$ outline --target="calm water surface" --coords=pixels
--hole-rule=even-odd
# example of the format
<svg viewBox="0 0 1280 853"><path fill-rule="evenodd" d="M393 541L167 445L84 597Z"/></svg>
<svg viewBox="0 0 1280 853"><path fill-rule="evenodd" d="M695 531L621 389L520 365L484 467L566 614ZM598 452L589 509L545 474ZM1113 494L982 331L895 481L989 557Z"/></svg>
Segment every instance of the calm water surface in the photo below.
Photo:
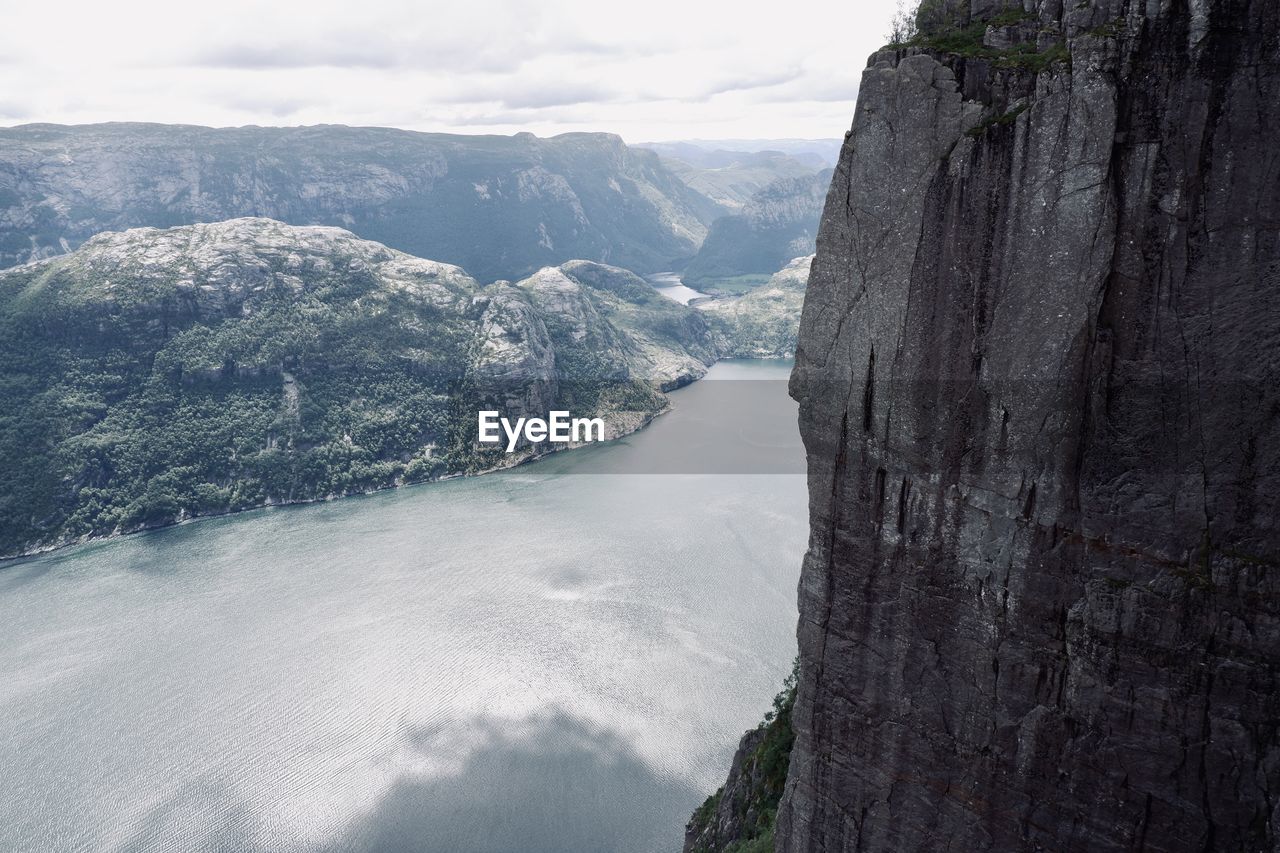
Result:
<svg viewBox="0 0 1280 853"><path fill-rule="evenodd" d="M662 294L682 304L688 304L692 299L710 296L685 285L679 273L669 272L662 272L647 276L647 280Z"/></svg>
<svg viewBox="0 0 1280 853"><path fill-rule="evenodd" d="M630 474L678 443L745 439L743 454L801 455L784 381L756 383L774 395L758 434L712 419L698 401L731 383L701 382L675 393L676 409L626 441L562 454L509 472L315 505L253 512L85 546L0 567L0 851L677 851L689 812L722 782L737 736L760 718L794 657L795 585L806 534L804 479L801 475ZM712 376L784 379L789 363L718 364Z"/></svg>

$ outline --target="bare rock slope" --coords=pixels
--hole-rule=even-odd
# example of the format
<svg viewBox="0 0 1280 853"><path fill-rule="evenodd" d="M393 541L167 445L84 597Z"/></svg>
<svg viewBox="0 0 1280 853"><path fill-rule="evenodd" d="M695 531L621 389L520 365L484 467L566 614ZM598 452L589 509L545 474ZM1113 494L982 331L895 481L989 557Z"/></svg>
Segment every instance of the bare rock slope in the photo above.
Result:
<svg viewBox="0 0 1280 853"><path fill-rule="evenodd" d="M813 255L796 258L771 277L767 283L736 296L698 301L694 305L704 313L716 339L718 349L724 358L790 358L796 350L799 323L809 271Z"/></svg>

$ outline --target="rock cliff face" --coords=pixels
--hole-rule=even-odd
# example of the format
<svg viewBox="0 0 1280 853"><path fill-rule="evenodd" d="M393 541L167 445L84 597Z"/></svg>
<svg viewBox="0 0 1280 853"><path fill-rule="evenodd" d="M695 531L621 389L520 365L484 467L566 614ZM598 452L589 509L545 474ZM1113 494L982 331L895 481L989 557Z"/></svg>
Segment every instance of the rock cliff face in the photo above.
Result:
<svg viewBox="0 0 1280 853"><path fill-rule="evenodd" d="M1280 175L1280 6L1272 0L1028 0L1024 3L929 1L918 39L873 55L825 208L803 314L793 385L808 455L812 529L800 585L800 680L794 715L796 742L778 824L778 851L1275 851L1280 843Z"/></svg>
<svg viewBox="0 0 1280 853"><path fill-rule="evenodd" d="M317 499L512 464L535 450L476 445L476 410L497 407L510 416L544 416L552 408L605 419L607 438L632 430L667 406L662 390L699 378L717 354L701 313L667 299L626 270L582 260L543 269L524 280L482 286L458 267L406 255L334 227L293 227L273 220L251 218L173 228L103 233L65 255L0 273L0 556L267 504Z"/></svg>
<svg viewBox="0 0 1280 853"><path fill-rule="evenodd" d="M615 135L577 133L542 139L526 133L509 136L467 136L334 126L291 128L222 128L127 123L79 126L32 125L0 129L0 268L67 252L98 232L145 226L164 227L250 216L268 217L297 225L335 225L414 255L461 265L482 281L524 276L544 266L582 257L651 273L694 255L719 207L668 171L653 152L629 148Z"/></svg>

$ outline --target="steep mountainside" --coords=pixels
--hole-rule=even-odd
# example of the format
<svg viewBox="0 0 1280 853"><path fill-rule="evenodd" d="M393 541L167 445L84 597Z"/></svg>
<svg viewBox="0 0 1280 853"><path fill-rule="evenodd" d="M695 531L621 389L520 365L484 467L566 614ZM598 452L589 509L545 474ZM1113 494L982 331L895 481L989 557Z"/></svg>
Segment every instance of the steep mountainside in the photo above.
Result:
<svg viewBox="0 0 1280 853"><path fill-rule="evenodd" d="M688 186L717 203L728 213L738 213L763 189L780 180L806 177L818 170L782 153L774 151L753 152L699 151L697 156L687 160L673 155L663 155L663 163Z"/></svg>
<svg viewBox="0 0 1280 853"><path fill-rule="evenodd" d="M801 162L815 170L832 167L837 161L842 143L841 139L810 139L789 138L785 139L755 139L683 140L640 143L636 146L645 148L698 165L704 165L701 158L707 155L715 156L715 152L750 153L769 151L780 152Z"/></svg>
<svg viewBox="0 0 1280 853"><path fill-rule="evenodd" d="M412 257L332 227L295 227L263 218L98 235L73 253L0 273L0 556L65 542L266 504L321 498L515 463L529 454L475 446L477 408L497 407L516 417L564 407L577 416L603 415L612 436L632 430L667 405L661 391L698 378L717 355L702 314L664 298L631 272L583 260L546 268L519 282L481 286L458 267Z"/></svg>
<svg viewBox="0 0 1280 853"><path fill-rule="evenodd" d="M294 128L213 128L146 124L108 124L81 126L32 125L0 129L0 268L64 252L99 232L142 226L162 227L259 215L299 225L337 225L400 250L462 266L484 281L522 276L544 266L584 257L650 273L692 256L720 208L672 176L654 153L630 148L609 134L568 134L544 140L524 133L510 137L431 134L388 129L329 126Z"/></svg>
<svg viewBox="0 0 1280 853"><path fill-rule="evenodd" d="M920 37L872 56L826 206L806 298L792 385L808 455L812 530L800 586L800 679L793 719L797 736L778 824L778 851L1274 851L1280 843L1280 222L1280 5L1271 0L1007 0L935 0L926 4Z"/></svg>
<svg viewBox="0 0 1280 853"><path fill-rule="evenodd" d="M793 258L812 253L823 202L832 174L830 169L815 174L774 182L756 194L741 213L716 220L697 254L684 270L682 279L689 285L703 290L730 291L762 283L774 272L787 265Z"/></svg>
<svg viewBox="0 0 1280 853"><path fill-rule="evenodd" d="M704 313L711 328L721 357L742 358L783 358L793 356L796 349L800 318L812 256L795 258L787 267L772 276L767 283L738 296L696 302L695 306Z"/></svg>

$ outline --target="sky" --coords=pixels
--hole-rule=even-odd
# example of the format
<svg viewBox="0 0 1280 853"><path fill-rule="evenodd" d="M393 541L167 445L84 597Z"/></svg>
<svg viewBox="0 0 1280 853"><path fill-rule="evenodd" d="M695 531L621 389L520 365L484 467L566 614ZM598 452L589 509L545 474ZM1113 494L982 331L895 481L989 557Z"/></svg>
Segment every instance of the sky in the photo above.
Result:
<svg viewBox="0 0 1280 853"><path fill-rule="evenodd" d="M29 2L3 0L0 9L0 126L42 122L154 121L219 126L341 124L471 133L610 131L631 142L680 139L840 137L851 123L859 78L869 53L885 42L896 0L786 0L767 4L741 0L646 0L642 4L600 0L306 0L224 0L202 3L148 0Z"/></svg>

